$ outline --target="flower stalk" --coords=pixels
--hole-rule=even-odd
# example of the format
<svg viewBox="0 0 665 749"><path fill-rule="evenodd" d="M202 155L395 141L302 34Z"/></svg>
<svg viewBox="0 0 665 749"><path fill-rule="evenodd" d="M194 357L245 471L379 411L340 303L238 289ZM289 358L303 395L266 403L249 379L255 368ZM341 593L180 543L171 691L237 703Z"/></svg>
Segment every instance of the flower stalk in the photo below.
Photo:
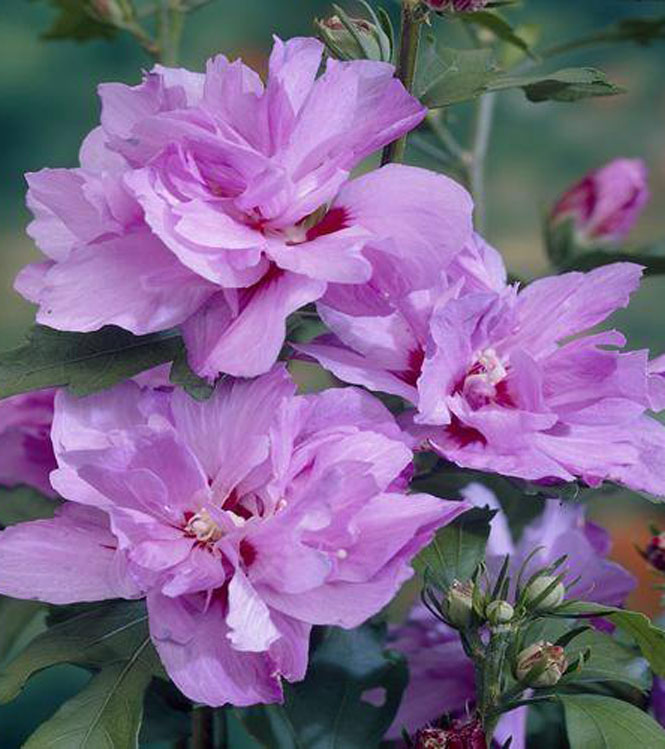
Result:
<svg viewBox="0 0 665 749"><path fill-rule="evenodd" d="M215 745L214 736L214 712L212 708L204 706L194 708L192 712L192 749L213 749Z"/></svg>
<svg viewBox="0 0 665 749"><path fill-rule="evenodd" d="M408 91L412 93L416 73L421 27L426 16L418 0L402 0L400 43L396 71L396 75ZM381 164L398 163L403 162L406 149L407 136L406 134L384 147Z"/></svg>

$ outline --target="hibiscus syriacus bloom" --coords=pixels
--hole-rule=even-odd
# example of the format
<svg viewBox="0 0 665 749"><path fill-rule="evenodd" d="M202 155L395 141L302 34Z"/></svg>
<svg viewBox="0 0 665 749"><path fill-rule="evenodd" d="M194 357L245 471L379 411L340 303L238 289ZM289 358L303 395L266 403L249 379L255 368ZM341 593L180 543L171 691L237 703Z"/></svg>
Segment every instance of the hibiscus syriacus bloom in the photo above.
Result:
<svg viewBox="0 0 665 749"><path fill-rule="evenodd" d="M555 223L572 218L578 239L587 243L618 243L626 238L650 198L647 182L648 172L645 163L640 159L619 158L588 174L566 192L557 202L552 212L551 221Z"/></svg>
<svg viewBox="0 0 665 749"><path fill-rule="evenodd" d="M497 252L478 240L460 254L437 286L393 301L391 314L368 314L369 305L358 305L356 316L349 304L344 311L320 303L320 314L334 334L297 348L344 380L404 397L417 407L405 420L418 441L461 466L539 481L580 479L593 486L607 479L659 495L665 494L665 428L646 411L665 407L664 357L648 362L648 351L620 352L626 341L618 331L589 332L617 309L626 306L641 277L641 266L620 262L585 273L570 273L535 281L522 290L505 283L505 271Z"/></svg>
<svg viewBox="0 0 665 749"><path fill-rule="evenodd" d="M606 558L610 550L610 539L605 530L585 520L583 509L578 506L562 505L556 500L548 500L543 514L525 530L518 543L514 543L504 515L500 512L493 518L486 559L493 574L497 574L506 554L510 554L513 578L528 555L537 547L542 547L529 564L525 577L566 554L571 578L582 577L572 595L606 605L621 606L637 581L620 566ZM433 723L442 715L463 716L476 699L473 663L465 654L457 631L434 617L424 606L419 604L413 611L404 626L394 628L391 634L391 647L403 653L408 660L410 680L390 733L395 738L399 737L403 725L411 734L426 724ZM527 709L521 708L503 715L494 736L501 746L512 736L511 748L521 749L525 748ZM471 484L464 492L465 497L476 505L499 509L500 505L491 491L479 484Z"/></svg>
<svg viewBox="0 0 665 749"><path fill-rule="evenodd" d="M414 167L390 165L349 182L350 171L365 157L419 124L426 111L393 76L393 67L382 62L329 60L324 73L317 78L323 47L315 39L297 38L284 43L276 38L266 86L250 68L219 55L209 61L205 75L157 66L136 88L117 83L101 85L102 124L84 140L78 169L48 169L29 176L28 204L36 217L28 230L49 260L22 270L16 288L39 307L37 322L62 330L91 331L112 323L139 335L181 325L192 367L202 376L213 378L220 372L251 377L269 370L284 342L286 316L323 295L328 285L363 284L370 279L384 256L397 263L416 289L425 286L463 246L471 232L471 200L465 190L443 176Z"/></svg>
<svg viewBox="0 0 665 749"><path fill-rule="evenodd" d="M54 496L49 480L49 474L56 466L50 435L53 412L54 390L45 390L32 393L17 395L0 401L0 485L15 486L22 484L28 485L49 496Z"/></svg>
<svg viewBox="0 0 665 749"><path fill-rule="evenodd" d="M331 390L319 395L294 396L294 386L283 368L251 381L224 380L209 401L199 404L180 391L142 389L133 382L82 400L58 393L52 435L59 467L52 475L53 484L68 501L55 519L16 525L0 534L0 593L58 604L122 597L146 597L152 638L171 678L190 699L213 705L280 701L281 679L301 680L306 672L309 632L314 623L355 627L386 605L412 572L409 561L431 538L435 530L469 508L467 503L443 501L428 495L404 493L412 455L390 413L373 397L356 389Z"/></svg>

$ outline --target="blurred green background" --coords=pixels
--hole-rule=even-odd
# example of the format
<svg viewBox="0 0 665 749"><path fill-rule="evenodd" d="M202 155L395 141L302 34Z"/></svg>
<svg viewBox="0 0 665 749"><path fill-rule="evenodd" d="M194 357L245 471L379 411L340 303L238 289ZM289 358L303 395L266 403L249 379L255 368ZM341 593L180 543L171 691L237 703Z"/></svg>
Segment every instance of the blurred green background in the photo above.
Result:
<svg viewBox="0 0 665 749"><path fill-rule="evenodd" d="M630 239L634 246L664 244L665 232L665 42L648 48L626 45L583 50L552 62L551 69L582 64L604 68L611 80L629 89L625 95L573 104L529 104L521 93L504 93L500 97L488 166L488 239L503 252L511 271L529 278L548 271L540 234L541 217L558 193L585 171L617 156L643 157L651 168L652 201ZM54 11L47 0L0 0L0 142L2 146L2 175L0 189L0 349L16 345L33 318L32 308L11 289L17 269L40 256L24 232L29 216L24 206L24 173L48 166L75 166L80 139L97 123L99 110L94 88L100 81L117 80L135 84L150 61L129 37L111 41L97 40L81 44L69 41L45 42L39 37L53 22ZM283 37L311 33L312 19L330 12L327 0L214 0L188 19L182 54L182 66L201 70L206 57L221 51L232 57L242 55L251 65L263 67L273 33ZM512 19L541 25L544 45L581 35L627 16L665 14L665 2L642 0L527 0L509 13ZM632 544L646 541L648 518L665 521L662 510L642 500L617 494L594 500L594 515L613 531L616 557L642 576L642 585L631 603L653 613L659 599ZM63 689L78 690L82 673L74 669L53 670L36 680L19 702L0 710L0 748L17 746L29 722L48 715L63 698ZM617 323L628 333L631 348L650 347L655 355L665 351L665 277L646 280L629 310L618 315ZM466 112L461 108L457 125L460 138L465 138ZM445 30L438 21L435 30L463 40L455 29ZM435 168L413 149L411 160ZM397 16L398 3L383 0ZM338 0L350 11L354 0Z"/></svg>

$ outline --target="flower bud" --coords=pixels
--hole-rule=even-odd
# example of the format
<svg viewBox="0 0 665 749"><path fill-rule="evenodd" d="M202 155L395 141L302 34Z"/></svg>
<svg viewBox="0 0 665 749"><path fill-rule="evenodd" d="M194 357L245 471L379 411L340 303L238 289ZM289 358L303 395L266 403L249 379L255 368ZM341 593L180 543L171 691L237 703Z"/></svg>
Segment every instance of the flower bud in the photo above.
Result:
<svg viewBox="0 0 665 749"><path fill-rule="evenodd" d="M548 575L541 575L531 582L527 587L525 591L525 604L529 607L536 611L546 611L554 608L561 604L565 595L565 586L560 582L541 600L537 599L553 584L556 578Z"/></svg>
<svg viewBox="0 0 665 749"><path fill-rule="evenodd" d="M475 12L480 10L488 4L489 0L423 0L424 4L430 9L438 12L447 11L451 11L461 13Z"/></svg>
<svg viewBox="0 0 665 749"><path fill-rule="evenodd" d="M665 573L665 531L653 537L649 543L644 553L645 557L651 566L657 570Z"/></svg>
<svg viewBox="0 0 665 749"><path fill-rule="evenodd" d="M514 613L514 609L511 604L504 600L495 600L488 604L485 611L488 620L490 624L495 625L507 624L513 619Z"/></svg>
<svg viewBox="0 0 665 749"><path fill-rule="evenodd" d="M126 15L124 10L118 0L89 0L87 4L88 14L97 20L114 25L123 23L126 19Z"/></svg>
<svg viewBox="0 0 665 749"><path fill-rule="evenodd" d="M647 185L647 168L642 160L620 158L612 161L600 168L589 173L567 191L554 206L550 218L550 234L557 225L567 220L572 220L577 242L584 245L603 244L618 244L627 236L650 197Z"/></svg>
<svg viewBox="0 0 665 749"><path fill-rule="evenodd" d="M390 39L376 18L371 21L363 18L353 18L342 12L341 15L334 15L323 20L316 19L314 23L317 35L326 46L328 53L335 58L343 61L364 59L376 61L390 62L392 58L392 51Z"/></svg>
<svg viewBox="0 0 665 749"><path fill-rule="evenodd" d="M553 686L559 682L568 665L563 648L544 641L539 641L523 650L518 656L515 672L516 679L530 687L548 687Z"/></svg>
<svg viewBox="0 0 665 749"><path fill-rule="evenodd" d="M474 586L473 582L460 583L459 581L454 581L448 591L445 599L443 603L443 612L448 623L452 626L458 629L465 629L471 624L473 617L473 600Z"/></svg>

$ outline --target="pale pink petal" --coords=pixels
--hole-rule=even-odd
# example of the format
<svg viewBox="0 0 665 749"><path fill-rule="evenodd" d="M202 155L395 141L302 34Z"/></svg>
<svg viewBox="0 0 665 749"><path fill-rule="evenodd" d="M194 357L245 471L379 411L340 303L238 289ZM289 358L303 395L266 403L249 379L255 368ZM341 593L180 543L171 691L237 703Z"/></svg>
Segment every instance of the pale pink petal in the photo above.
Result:
<svg viewBox="0 0 665 749"><path fill-rule="evenodd" d="M210 399L204 402L197 402L181 390L175 392L171 403L175 424L179 434L195 454L210 479L214 481L214 490L220 501L260 462L266 459L269 449L267 434L281 401L295 393L295 385L283 366L276 366L268 375L254 380L225 380L219 383Z"/></svg>
<svg viewBox="0 0 665 749"><path fill-rule="evenodd" d="M527 286L519 295L518 308L520 327L515 337L519 344L534 353L551 351L558 342L571 335L585 331L601 322L617 309L627 306L631 293L638 288L643 267L632 263L613 263L586 273L570 273L538 280Z"/></svg>
<svg viewBox="0 0 665 749"><path fill-rule="evenodd" d="M34 521L10 527L0 533L0 593L16 598L35 599L54 604L63 604L110 599L127 595L128 580L119 585L116 574L116 538L110 533L105 516L100 511L78 509L72 513L68 508L53 519ZM133 587L133 596L139 592Z"/></svg>
<svg viewBox="0 0 665 749"><path fill-rule="evenodd" d="M221 605L214 600L205 608L205 596L171 599L161 596L153 596L148 599L151 633L161 659L169 675L179 689L190 699L210 706L219 707L229 703L239 706L282 701L282 692L279 677L274 671L274 663L267 654L236 652L227 638L228 630L224 622ZM171 625L188 620L191 624L189 639L185 642L174 639L171 632Z"/></svg>
<svg viewBox="0 0 665 749"><path fill-rule="evenodd" d="M372 274L372 265L361 252L371 237L370 233L358 227L350 227L295 245L287 245L280 242L273 242L268 249L268 253L280 268L304 275L310 278L339 283L359 283L369 280Z"/></svg>
<svg viewBox="0 0 665 749"><path fill-rule="evenodd" d="M429 287L471 238L472 201L466 190L447 177L419 168L401 165L388 165L356 179L344 185L333 205L345 211L349 221L372 232L376 238L368 245L375 251L372 255L377 281L383 289L397 295Z"/></svg>
<svg viewBox="0 0 665 749"><path fill-rule="evenodd" d="M37 297L40 304L37 321L60 330L93 331L110 324L117 325L138 334L154 332L171 327L186 320L214 291L214 287L188 270L150 232L141 232L74 250L66 261L53 265L43 277L43 285Z"/></svg>
<svg viewBox="0 0 665 749"><path fill-rule="evenodd" d="M280 637L280 633L271 620L270 611L245 575L241 570L236 570L228 588L228 603L229 607L225 622L229 628L228 638L235 650L245 652L265 652Z"/></svg>
<svg viewBox="0 0 665 749"><path fill-rule="evenodd" d="M277 359L285 338L287 316L306 304L318 299L325 292L325 283L293 274L273 272L245 292L239 314L235 314L222 294L214 296L206 306L186 322L182 328L187 348L190 365L200 376L214 378L221 371L237 376L251 377L268 371Z"/></svg>
<svg viewBox="0 0 665 749"><path fill-rule="evenodd" d="M317 361L320 365L329 370L337 377L344 382L365 386L372 390L393 394L404 398L412 402L417 401L417 392L414 386L400 377L400 373L387 370L371 358L358 353L344 346L333 338L327 336L308 344L298 344L294 345L295 350Z"/></svg>

